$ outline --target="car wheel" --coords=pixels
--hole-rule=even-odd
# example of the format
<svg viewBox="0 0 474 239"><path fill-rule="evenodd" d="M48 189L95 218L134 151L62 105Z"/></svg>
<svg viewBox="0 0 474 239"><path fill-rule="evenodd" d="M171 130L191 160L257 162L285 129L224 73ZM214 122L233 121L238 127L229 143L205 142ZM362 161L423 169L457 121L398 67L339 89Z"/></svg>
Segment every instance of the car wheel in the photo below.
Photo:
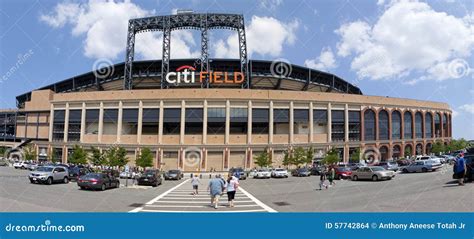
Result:
<svg viewBox="0 0 474 239"><path fill-rule="evenodd" d="M337 179L340 180L342 179L342 176L340 175L338 175Z"/></svg>
<svg viewBox="0 0 474 239"><path fill-rule="evenodd" d="M422 172L427 172L428 171L427 168L422 168Z"/></svg>
<svg viewBox="0 0 474 239"><path fill-rule="evenodd" d="M34 184L34 180L31 180L30 178L30 183Z"/></svg>
<svg viewBox="0 0 474 239"><path fill-rule="evenodd" d="M51 185L53 181L51 177L49 177L46 181L47 186L48 185Z"/></svg>
<svg viewBox="0 0 474 239"><path fill-rule="evenodd" d="M103 183L101 186L101 191L105 191L106 187L105 183L104 185Z"/></svg>
<svg viewBox="0 0 474 239"><path fill-rule="evenodd" d="M407 169L403 169L402 172L404 173L408 173L408 170Z"/></svg>
<svg viewBox="0 0 474 239"><path fill-rule="evenodd" d="M353 182L354 181L357 181L358 180L358 176L356 175L352 177Z"/></svg>
<svg viewBox="0 0 474 239"><path fill-rule="evenodd" d="M372 181L378 181L378 176L377 175L373 175L372 177Z"/></svg>
<svg viewBox="0 0 474 239"><path fill-rule="evenodd" d="M68 184L69 182L69 181L68 177L64 177L63 182L64 184Z"/></svg>

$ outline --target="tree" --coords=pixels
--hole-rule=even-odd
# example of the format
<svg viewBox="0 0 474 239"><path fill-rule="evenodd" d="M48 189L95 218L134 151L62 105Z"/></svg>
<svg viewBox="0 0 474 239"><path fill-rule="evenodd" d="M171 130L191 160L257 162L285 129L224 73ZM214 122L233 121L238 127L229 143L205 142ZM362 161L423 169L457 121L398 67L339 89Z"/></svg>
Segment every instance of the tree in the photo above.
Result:
<svg viewBox="0 0 474 239"><path fill-rule="evenodd" d="M305 163L306 159L306 154L305 150L301 147L298 147L294 150L293 155L294 161L297 166L298 166Z"/></svg>
<svg viewBox="0 0 474 239"><path fill-rule="evenodd" d="M150 149L145 147L145 148L142 149L141 152L140 156L138 157L136 161L136 165L143 168L144 169L147 167L152 167L153 165L153 154Z"/></svg>
<svg viewBox="0 0 474 239"><path fill-rule="evenodd" d="M445 152L445 145L440 141L436 141L433 145L431 149L431 152L435 154L436 155L438 155L444 152Z"/></svg>
<svg viewBox="0 0 474 239"><path fill-rule="evenodd" d="M354 163L358 163L360 162L360 158L361 152L360 148L356 148L356 150L352 152L352 154L350 156L350 162Z"/></svg>
<svg viewBox="0 0 474 239"><path fill-rule="evenodd" d="M460 138L462 139L456 140L454 139L450 141L447 148L450 150L448 151L455 151L460 150L466 148L469 144L464 138Z"/></svg>
<svg viewBox="0 0 474 239"><path fill-rule="evenodd" d="M37 155L36 148L34 146L30 145L23 148L23 154L24 160L31 161L36 160Z"/></svg>
<svg viewBox="0 0 474 239"><path fill-rule="evenodd" d="M411 156L412 154L412 149L408 147L405 147L404 154L405 158L407 156Z"/></svg>
<svg viewBox="0 0 474 239"><path fill-rule="evenodd" d="M102 166L107 164L107 160L104 153L99 150L99 149L95 147L91 147L91 151L92 151L91 155L89 156L89 160L93 165L98 166Z"/></svg>
<svg viewBox="0 0 474 239"><path fill-rule="evenodd" d="M125 166L128 162L127 155L127 151L122 147L112 147L108 149L105 155L107 162L108 165L111 166L116 166L121 167Z"/></svg>
<svg viewBox="0 0 474 239"><path fill-rule="evenodd" d="M323 163L328 165L335 164L339 162L339 158L338 153L334 148L332 149L330 149L326 154L323 160Z"/></svg>
<svg viewBox="0 0 474 239"><path fill-rule="evenodd" d="M255 160L255 164L259 166L260 167L266 167L271 165L272 163L267 149L261 152L261 153L256 156Z"/></svg>
<svg viewBox="0 0 474 239"><path fill-rule="evenodd" d="M68 158L68 162L72 164L78 165L82 165L87 164L87 153L84 149L77 145L75 145L71 154Z"/></svg>
<svg viewBox="0 0 474 239"><path fill-rule="evenodd" d="M7 158L7 155L5 155L8 151L6 147L0 147L0 156L5 156L3 157Z"/></svg>
<svg viewBox="0 0 474 239"><path fill-rule="evenodd" d="M314 152L313 147L311 147L307 149L306 152L306 156L304 162L305 165L309 164L310 162L311 164L314 156Z"/></svg>
<svg viewBox="0 0 474 239"><path fill-rule="evenodd" d="M294 161L293 154L289 151L291 150L286 150L284 153L284 157L283 162L282 162L284 166L288 166L287 167L292 165L296 163Z"/></svg>

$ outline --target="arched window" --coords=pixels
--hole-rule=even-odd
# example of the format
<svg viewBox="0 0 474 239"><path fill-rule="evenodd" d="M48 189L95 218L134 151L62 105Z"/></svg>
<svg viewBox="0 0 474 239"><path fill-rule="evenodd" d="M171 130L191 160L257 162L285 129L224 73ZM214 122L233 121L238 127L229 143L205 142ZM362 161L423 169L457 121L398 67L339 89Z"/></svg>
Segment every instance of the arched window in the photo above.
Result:
<svg viewBox="0 0 474 239"><path fill-rule="evenodd" d="M436 113L435 116L435 137L441 137L441 117L439 113Z"/></svg>
<svg viewBox="0 0 474 239"><path fill-rule="evenodd" d="M413 137L412 120L412 116L411 112L408 112L408 111L404 113L404 138L407 139L412 139Z"/></svg>
<svg viewBox="0 0 474 239"><path fill-rule="evenodd" d="M431 138L433 137L432 132L432 114L430 113L426 113L425 116L425 137L427 138Z"/></svg>
<svg viewBox="0 0 474 239"><path fill-rule="evenodd" d="M375 113L373 110L369 109L364 112L364 136L366 141L369 140L375 140Z"/></svg>
<svg viewBox="0 0 474 239"><path fill-rule="evenodd" d="M388 152L388 147L386 146L381 146L379 150L380 154L380 160L383 162L387 161L389 157Z"/></svg>
<svg viewBox="0 0 474 239"><path fill-rule="evenodd" d="M401 115L399 111L393 111L392 114L392 120L391 124L392 132L392 140L401 139Z"/></svg>
<svg viewBox="0 0 474 239"><path fill-rule="evenodd" d="M417 112L415 115L415 130L416 138L423 138L423 130L422 125L423 127L422 117L423 119L421 112Z"/></svg>
<svg viewBox="0 0 474 239"><path fill-rule="evenodd" d="M444 137L448 137L448 130L449 132L448 125L447 114L443 114L443 123Z"/></svg>
<svg viewBox="0 0 474 239"><path fill-rule="evenodd" d="M379 140L388 140L389 138L389 124L388 115L387 111L383 110L382 109L379 113L378 123L379 125Z"/></svg>

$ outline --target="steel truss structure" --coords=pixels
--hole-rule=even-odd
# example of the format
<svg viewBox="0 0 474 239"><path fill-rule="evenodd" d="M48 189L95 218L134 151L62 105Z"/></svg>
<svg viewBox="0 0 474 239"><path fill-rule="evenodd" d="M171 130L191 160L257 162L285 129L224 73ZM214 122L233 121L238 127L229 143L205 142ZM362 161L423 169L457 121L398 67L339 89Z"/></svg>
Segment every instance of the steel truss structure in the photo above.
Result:
<svg viewBox="0 0 474 239"><path fill-rule="evenodd" d="M244 74L245 79L241 86L243 88L249 88L250 84L250 79L248 66L247 45L246 40L244 19L243 15L235 14L219 14L211 13L201 14L188 13L165 16L158 16L143 18L129 20L127 39L125 64L124 75L124 89L127 90L133 89L133 81L132 68L134 57L135 34L150 31L163 31L163 45L161 67L161 79L164 79L170 70L170 64L171 34L172 30L188 29L201 30L201 57L196 63L200 66L200 70L205 72L210 71L208 51L208 30L213 29L227 29L237 31L239 41L240 71ZM206 78L200 87L204 88L209 88L209 82ZM169 86L166 81L161 80L161 88L168 88Z"/></svg>

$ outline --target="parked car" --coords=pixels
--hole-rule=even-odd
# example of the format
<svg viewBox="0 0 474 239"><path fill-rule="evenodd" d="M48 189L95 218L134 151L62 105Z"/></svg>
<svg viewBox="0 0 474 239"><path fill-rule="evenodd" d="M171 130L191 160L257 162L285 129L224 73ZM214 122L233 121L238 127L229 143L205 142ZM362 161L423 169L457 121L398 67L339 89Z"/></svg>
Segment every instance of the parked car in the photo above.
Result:
<svg viewBox="0 0 474 239"><path fill-rule="evenodd" d="M59 182L68 183L69 181L68 172L67 168L61 167L54 167L49 166L45 167L39 167L34 171L32 171L29 175L29 179L31 183L45 183L49 185L50 185L54 182Z"/></svg>
<svg viewBox="0 0 474 239"><path fill-rule="evenodd" d="M438 162L434 160L419 160L412 162L410 165L406 166L401 169L403 173L419 172L423 172L434 171L441 167L441 163Z"/></svg>
<svg viewBox="0 0 474 239"><path fill-rule="evenodd" d="M351 168L347 167L336 167L335 170L335 178L338 179L342 179L351 178L352 172Z"/></svg>
<svg viewBox="0 0 474 239"><path fill-rule="evenodd" d="M448 155L441 155L439 156L445 159L445 163L451 164L454 163L456 158L454 156Z"/></svg>
<svg viewBox="0 0 474 239"><path fill-rule="evenodd" d="M359 163L348 163L347 166L348 167L353 171L356 170L361 167L366 166L365 164Z"/></svg>
<svg viewBox="0 0 474 239"><path fill-rule="evenodd" d="M134 175L133 174L131 171L121 171L119 177L122 179L126 179L124 178L132 179Z"/></svg>
<svg viewBox="0 0 474 239"><path fill-rule="evenodd" d="M352 172L352 180L356 181L362 179L369 179L373 181L377 181L385 179L391 180L394 176L395 178L395 174L393 171L384 169L383 167L375 166L364 166L366 167L361 167L355 171Z"/></svg>
<svg viewBox="0 0 474 239"><path fill-rule="evenodd" d="M294 170L293 170L291 174L293 175L291 176L302 177L309 177L311 174L310 170L309 170L306 168L299 168Z"/></svg>
<svg viewBox="0 0 474 239"><path fill-rule="evenodd" d="M400 159L395 162L400 166L398 167L403 166L407 166L411 163L410 160L406 159Z"/></svg>
<svg viewBox="0 0 474 239"><path fill-rule="evenodd" d="M237 167L239 168L231 168L229 171L229 175L232 175L238 178L238 179L245 180L247 177L247 175L243 168Z"/></svg>
<svg viewBox="0 0 474 239"><path fill-rule="evenodd" d="M77 166L73 166L68 168L69 173L69 177L71 181L77 181L80 177L89 173L93 173L91 172L93 171L88 168Z"/></svg>
<svg viewBox="0 0 474 239"><path fill-rule="evenodd" d="M271 176L271 172L267 169L258 169L254 176L254 178L270 178Z"/></svg>
<svg viewBox="0 0 474 239"><path fill-rule="evenodd" d="M101 172L112 176L116 178L118 178L120 174L119 171L112 169L108 169L104 170Z"/></svg>
<svg viewBox="0 0 474 239"><path fill-rule="evenodd" d="M310 170L311 175L319 175L326 170L326 167L323 165L314 165Z"/></svg>
<svg viewBox="0 0 474 239"><path fill-rule="evenodd" d="M138 185L150 185L154 187L158 187L157 186L162 184L162 180L161 175L159 170L149 169L150 170L145 170L143 174L138 178Z"/></svg>
<svg viewBox="0 0 474 239"><path fill-rule="evenodd" d="M38 168L38 164L36 163L30 163L26 166L26 170L27 168L28 170L33 171L37 169Z"/></svg>
<svg viewBox="0 0 474 239"><path fill-rule="evenodd" d="M391 170L395 172L399 170L399 167L397 163L395 162L380 162L375 165L375 166L379 166L382 167L387 170Z"/></svg>
<svg viewBox="0 0 474 239"><path fill-rule="evenodd" d="M183 173L179 170L170 170L164 174L165 181L166 180L179 180L183 178Z"/></svg>
<svg viewBox="0 0 474 239"><path fill-rule="evenodd" d="M286 169L282 168L277 168L273 170L272 169L271 176L271 177L276 178L288 178L288 171Z"/></svg>
<svg viewBox="0 0 474 239"><path fill-rule="evenodd" d="M92 189L94 190L99 189L103 191L109 188L119 188L120 186L120 180L115 177L106 173L89 173L87 174L82 176L78 179L77 184L81 189Z"/></svg>

